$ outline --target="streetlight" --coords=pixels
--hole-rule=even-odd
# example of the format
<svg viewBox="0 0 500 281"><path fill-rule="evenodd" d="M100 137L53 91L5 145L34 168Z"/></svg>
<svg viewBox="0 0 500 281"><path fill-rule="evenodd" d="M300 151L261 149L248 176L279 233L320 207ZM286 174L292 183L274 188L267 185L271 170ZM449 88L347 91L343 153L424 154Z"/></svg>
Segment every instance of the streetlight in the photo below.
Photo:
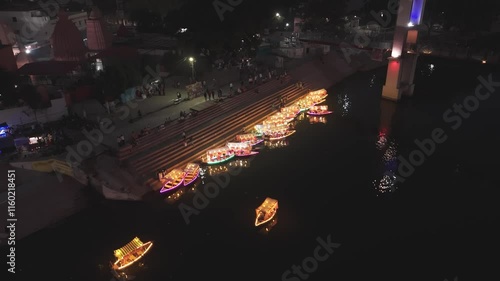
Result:
<svg viewBox="0 0 500 281"><path fill-rule="evenodd" d="M194 64L195 61L193 57L189 57L189 59L188 59L191 65L192 73L192 77L193 81L195 79L195 75Z"/></svg>
<svg viewBox="0 0 500 281"><path fill-rule="evenodd" d="M276 17L278 17L279 19L280 15L279 13L278 13L276 13Z"/></svg>

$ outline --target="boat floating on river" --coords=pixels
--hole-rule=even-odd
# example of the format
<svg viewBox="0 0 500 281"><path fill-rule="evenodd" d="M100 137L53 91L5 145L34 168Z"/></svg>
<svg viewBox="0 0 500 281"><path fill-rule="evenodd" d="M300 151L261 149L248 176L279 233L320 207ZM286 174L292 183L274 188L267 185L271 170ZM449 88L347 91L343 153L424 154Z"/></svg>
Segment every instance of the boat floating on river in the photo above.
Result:
<svg viewBox="0 0 500 281"><path fill-rule="evenodd" d="M227 142L227 147L231 150L232 150L236 157L246 157L255 155L260 153L256 151L252 151L252 146L250 143L244 142L229 142L228 144Z"/></svg>
<svg viewBox="0 0 500 281"><path fill-rule="evenodd" d="M256 215L255 226L258 226L267 222L271 221L276 214L278 209L278 200L267 197L264 201L256 210Z"/></svg>
<svg viewBox="0 0 500 281"><path fill-rule="evenodd" d="M153 244L151 241L144 243L136 236L134 239L123 247L114 251L114 255L117 259L111 267L115 270L121 270L131 265L136 262L144 256L151 248Z"/></svg>
<svg viewBox="0 0 500 281"><path fill-rule="evenodd" d="M198 177L200 173L200 167L198 164L194 163L188 163L185 168L184 171L184 186L187 186L195 181Z"/></svg>
<svg viewBox="0 0 500 281"><path fill-rule="evenodd" d="M202 159L203 162L209 165L218 164L226 162L235 157L235 154L226 146L227 147L222 147L214 149L208 150L206 154Z"/></svg>
<svg viewBox="0 0 500 281"><path fill-rule="evenodd" d="M164 193L175 189L181 186L184 182L185 175L184 171L183 171L179 169L175 169L171 171L165 176L166 180L166 181L160 191L160 193Z"/></svg>

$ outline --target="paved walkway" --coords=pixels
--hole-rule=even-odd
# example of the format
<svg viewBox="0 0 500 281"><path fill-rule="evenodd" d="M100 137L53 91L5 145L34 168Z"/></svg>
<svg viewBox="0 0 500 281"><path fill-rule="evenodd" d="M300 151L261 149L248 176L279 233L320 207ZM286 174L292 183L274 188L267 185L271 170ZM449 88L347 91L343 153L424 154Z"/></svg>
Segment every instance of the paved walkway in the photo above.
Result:
<svg viewBox="0 0 500 281"><path fill-rule="evenodd" d="M126 106L131 110L126 114L124 110L114 114L108 114L104 106L94 100L76 105L71 109L81 116L84 109L85 110L87 118L93 120L100 120L103 118L109 118L113 121L115 128L111 133L105 134L103 144L108 147L117 147L117 143L116 138L123 134L127 141L133 132L138 132L148 126L152 128L156 127L164 123L166 119L175 120L179 118L181 111L189 112L190 108L207 102L203 96L196 97L176 104L177 93L180 92L183 99L187 98L187 93L184 86L179 89L172 87L177 80L187 81L187 78L177 77L167 78L165 93L163 96L153 96L143 100L137 99ZM218 77L216 81L233 82L233 90L240 86L239 69L231 69L233 70L216 71L207 75L205 80L210 87L212 83L212 77ZM229 93L229 83L214 88L216 89L220 88L226 97ZM131 118L137 118L139 109L143 117L133 122L129 122Z"/></svg>

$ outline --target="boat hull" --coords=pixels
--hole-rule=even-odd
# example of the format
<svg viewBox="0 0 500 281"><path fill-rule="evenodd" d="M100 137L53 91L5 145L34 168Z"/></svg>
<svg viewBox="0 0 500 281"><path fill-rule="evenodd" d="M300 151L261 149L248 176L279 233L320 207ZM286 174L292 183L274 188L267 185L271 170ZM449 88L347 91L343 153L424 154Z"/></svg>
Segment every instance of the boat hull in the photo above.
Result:
<svg viewBox="0 0 500 281"><path fill-rule="evenodd" d="M194 182L199 176L199 169L198 172L195 173L191 175L187 175L184 180L184 184L182 185L187 186Z"/></svg>
<svg viewBox="0 0 500 281"><path fill-rule="evenodd" d="M281 140L286 138L290 136L296 132L297 131L294 130L290 131L286 134L282 136L278 137L269 137L269 140L273 141L276 140Z"/></svg>
<svg viewBox="0 0 500 281"><path fill-rule="evenodd" d="M259 226L268 222L272 220L275 216L277 212L276 210L269 218L264 220L260 221L256 219L255 224L255 226Z"/></svg>
<svg viewBox="0 0 500 281"><path fill-rule="evenodd" d="M223 163L228 161L234 158L235 156L236 155L232 155L228 157L227 157L224 159L216 161L209 161L205 159L206 160L203 160L204 163L208 165L214 165Z"/></svg>
<svg viewBox="0 0 500 281"><path fill-rule="evenodd" d="M200 168L198 164L195 164L192 163L188 164L184 171L185 176L184 177L183 185L186 186L187 186L194 182L199 176L200 172Z"/></svg>
<svg viewBox="0 0 500 281"><path fill-rule="evenodd" d="M166 181L168 182L161 188L160 193L163 193L174 190L178 188L183 185L184 179L180 180L179 181L179 182Z"/></svg>
<svg viewBox="0 0 500 281"><path fill-rule="evenodd" d="M238 157L247 157L252 156L260 153L256 151L250 151L252 152L248 153L235 154L237 158Z"/></svg>
<svg viewBox="0 0 500 281"><path fill-rule="evenodd" d="M332 111L324 111L326 112L315 113L311 112L307 112L308 115L315 116L321 116L331 114L334 112Z"/></svg>
<svg viewBox="0 0 500 281"><path fill-rule="evenodd" d="M257 140L249 143L253 146L255 146L262 143L264 140L265 139L259 139Z"/></svg>

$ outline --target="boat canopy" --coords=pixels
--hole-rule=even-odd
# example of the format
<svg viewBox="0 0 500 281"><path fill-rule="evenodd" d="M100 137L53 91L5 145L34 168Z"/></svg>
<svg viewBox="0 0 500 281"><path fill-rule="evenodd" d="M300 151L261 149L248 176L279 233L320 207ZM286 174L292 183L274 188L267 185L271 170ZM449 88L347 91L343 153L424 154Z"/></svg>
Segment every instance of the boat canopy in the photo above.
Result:
<svg viewBox="0 0 500 281"><path fill-rule="evenodd" d="M258 213L261 211L267 213L272 210L272 209L277 207L278 203L279 202L275 199L269 198L269 197L265 199L265 200L256 210L257 214Z"/></svg>
<svg viewBox="0 0 500 281"><path fill-rule="evenodd" d="M207 151L207 154L224 153L227 152L228 148L226 147L221 147L219 148L218 148L210 150Z"/></svg>
<svg viewBox="0 0 500 281"><path fill-rule="evenodd" d="M116 258L121 259L125 256L132 252L143 245L144 243L137 237L134 238L134 239L123 247L114 251L114 254Z"/></svg>
<svg viewBox="0 0 500 281"><path fill-rule="evenodd" d="M237 135L236 138L236 139L241 140L254 139L257 137L253 134L239 134L241 135Z"/></svg>
<svg viewBox="0 0 500 281"><path fill-rule="evenodd" d="M227 145L227 147L232 149L234 148L238 148L242 149L247 148L251 148L251 145L249 143L243 142L242 143L238 142L228 142Z"/></svg>

